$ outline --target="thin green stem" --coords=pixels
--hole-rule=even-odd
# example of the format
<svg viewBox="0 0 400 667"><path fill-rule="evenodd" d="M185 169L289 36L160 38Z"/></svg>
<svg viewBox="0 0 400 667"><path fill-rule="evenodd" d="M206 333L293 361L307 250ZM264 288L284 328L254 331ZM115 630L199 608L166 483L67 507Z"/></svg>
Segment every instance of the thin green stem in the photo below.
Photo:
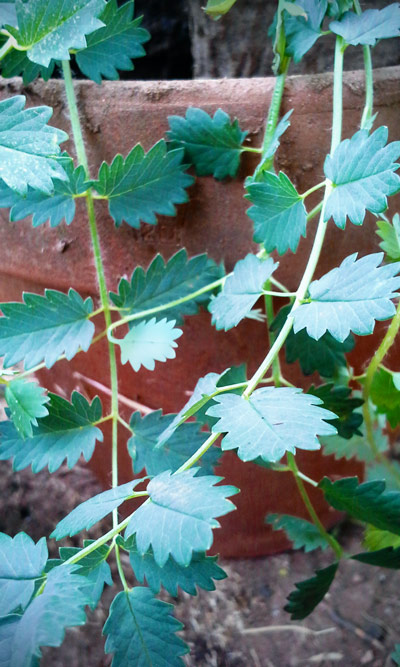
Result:
<svg viewBox="0 0 400 667"><path fill-rule="evenodd" d="M270 276L269 280L271 283L273 285L279 289L280 291L285 293L288 294L290 293L287 287L277 280L272 276Z"/></svg>
<svg viewBox="0 0 400 667"><path fill-rule="evenodd" d="M241 152L248 152L260 154L262 153L262 148L258 148L247 146L243 146L241 150Z"/></svg>
<svg viewBox="0 0 400 667"><path fill-rule="evenodd" d="M287 74L290 63L290 58L288 58L283 67L282 71L275 79L275 85L268 113L262 147L262 155L264 156L267 152L270 146L278 121L281 105L285 84ZM268 168L267 164L264 168ZM273 163L273 158L271 158L271 159Z"/></svg>
<svg viewBox="0 0 400 667"><path fill-rule="evenodd" d="M113 419L113 415L111 414L108 415L103 417L97 421L93 423L93 426L97 426L110 420Z"/></svg>
<svg viewBox="0 0 400 667"><path fill-rule="evenodd" d="M304 194L301 195L301 198L304 199L306 198L314 192L322 188L323 187L325 187L325 181L321 182L307 190Z"/></svg>
<svg viewBox="0 0 400 667"><path fill-rule="evenodd" d="M120 424L131 433L133 433L133 430L131 426L119 415L118 416L118 420Z"/></svg>
<svg viewBox="0 0 400 667"><path fill-rule="evenodd" d="M10 36L5 43L0 49L0 60L2 60L11 50L15 48L16 43L14 38Z"/></svg>
<svg viewBox="0 0 400 667"><path fill-rule="evenodd" d="M125 592L129 592L129 587L126 580L121 561L120 550L118 544L115 543L115 557L119 576Z"/></svg>
<svg viewBox="0 0 400 667"><path fill-rule="evenodd" d="M323 202L322 200L318 205L317 205L308 213L307 218L307 222L308 222L314 218L315 216L319 214L322 208Z"/></svg>
<svg viewBox="0 0 400 667"><path fill-rule="evenodd" d="M185 471L192 467L196 463L200 460L200 459L210 448L213 445L220 435L220 433L212 433L198 450L183 464L176 470L175 474Z"/></svg>
<svg viewBox="0 0 400 667"><path fill-rule="evenodd" d="M373 74L372 65L371 50L369 46L365 45L363 47L365 78L365 104L360 125L361 129L368 128L372 117L373 109ZM360 5L359 0L353 0L353 4L355 11L359 16L363 13Z"/></svg>
<svg viewBox="0 0 400 667"><path fill-rule="evenodd" d="M276 337L275 332L271 330L271 325L273 321L275 316L272 297L270 294L264 293L265 308L267 324L267 332L269 347L270 349L273 345ZM277 354L272 364L272 376L276 387L280 386L280 379L282 374L280 364L279 355Z"/></svg>
<svg viewBox="0 0 400 667"><path fill-rule="evenodd" d="M277 292L269 290L263 290L262 293L263 295L273 297L273 296L283 298L295 297L297 293L293 292L287 292L285 293L281 292Z"/></svg>

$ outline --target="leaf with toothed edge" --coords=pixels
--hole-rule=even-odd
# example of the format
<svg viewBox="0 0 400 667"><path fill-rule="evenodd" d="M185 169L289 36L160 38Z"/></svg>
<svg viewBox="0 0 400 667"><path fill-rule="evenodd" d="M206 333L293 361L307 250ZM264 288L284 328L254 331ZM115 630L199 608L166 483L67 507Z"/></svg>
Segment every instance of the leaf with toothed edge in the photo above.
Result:
<svg viewBox="0 0 400 667"><path fill-rule="evenodd" d="M125 364L129 361L134 371L138 371L141 366L151 371L155 369L155 361L165 362L166 360L175 358L176 354L174 348L178 347L175 340L183 334L182 330L174 327L175 320L169 321L165 318L157 321L155 317L150 320L141 322L137 325L133 326L126 336L118 342L121 349L121 363Z"/></svg>
<svg viewBox="0 0 400 667"><path fill-rule="evenodd" d="M283 609L291 614L291 620L301 620L307 617L323 599L329 590L338 569L338 563L334 563L327 567L316 571L315 576L309 579L295 584L297 590L291 592L288 598L288 603Z"/></svg>
<svg viewBox="0 0 400 667"><path fill-rule="evenodd" d="M281 530L285 532L288 538L293 544L293 549L299 549L303 548L306 553L314 550L318 548L325 549L329 546L328 542L321 535L315 525L304 519L294 516L282 514L268 514L265 521L272 526L274 531Z"/></svg>
<svg viewBox="0 0 400 667"><path fill-rule="evenodd" d="M5 399L10 409L10 416L16 429L22 438L33 436L32 426L38 426L38 419L48 415L48 410L45 405L51 399L44 394L45 390L34 382L28 382L16 379L10 382L5 389Z"/></svg>
<svg viewBox="0 0 400 667"><path fill-rule="evenodd" d="M400 258L400 217L398 213L393 216L392 223L385 220L381 220L377 221L378 231L375 233L383 240L379 245L386 254L386 259L390 261L398 261Z"/></svg>
<svg viewBox="0 0 400 667"><path fill-rule="evenodd" d="M13 538L0 532L0 616L5 616L20 607L24 609L28 604L35 589L35 580L41 577L47 560L48 554L45 537L41 538L36 544L26 533L20 532Z"/></svg>
<svg viewBox="0 0 400 667"><path fill-rule="evenodd" d="M397 2L380 9L368 9L358 15L351 11L346 12L340 21L334 21L329 24L329 29L334 33L341 36L347 44L355 46L360 44L365 45L375 46L377 40L396 37L400 36L400 4Z"/></svg>
<svg viewBox="0 0 400 667"><path fill-rule="evenodd" d="M301 15L297 16L284 15L284 21L286 41L286 54L292 57L295 63L300 62L304 55L310 50L317 40L322 35L321 26L327 10L328 0L297 0L296 5L304 10L307 18Z"/></svg>

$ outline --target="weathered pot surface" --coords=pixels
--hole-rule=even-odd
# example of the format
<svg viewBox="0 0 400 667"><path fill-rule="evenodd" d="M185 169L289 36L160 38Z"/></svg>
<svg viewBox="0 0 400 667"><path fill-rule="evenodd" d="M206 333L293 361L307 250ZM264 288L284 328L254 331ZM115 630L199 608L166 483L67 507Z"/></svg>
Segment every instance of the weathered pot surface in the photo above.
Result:
<svg viewBox="0 0 400 667"><path fill-rule="evenodd" d="M94 176L102 160L111 161L117 151L125 155L139 140L147 150L168 128L167 115L184 115L187 106L198 106L213 113L219 106L237 118L255 146L259 144L274 81L270 79L215 80L179 82L131 82L107 83L99 87L90 82L75 83L89 152L91 172ZM238 179L221 184L212 178L200 178L190 190L190 203L178 207L177 218L160 217L157 227L143 224L138 231L124 225L116 230L103 202L95 203L109 289L116 290L120 276L130 276L136 265L147 266L158 251L167 259L183 246L190 256L204 251L217 261L224 260L227 269L253 248L251 222L245 212L249 205L243 198L243 178L255 168L254 156L245 155ZM249 373L253 373L266 354L266 332L261 324L247 320L226 334L212 329L208 313L203 312L186 320L176 359L157 366L156 371L133 373L131 368L119 366L120 394L153 409L175 412L183 405L199 376L247 361ZM83 202L79 201L77 215L71 226L32 228L29 222L10 223L4 210L0 230L0 301L21 300L22 290L42 293L45 286L65 291L71 286L81 293L99 299ZM263 525L267 512L292 513L307 517L290 474L275 473L250 463L244 464L229 452L216 472L243 491L233 499L239 510L221 519L222 529L215 531L214 549L226 556L255 556L280 550L289 546L284 536ZM323 178L322 166L330 142L332 75L289 77L281 113L294 107L291 126L282 138L276 165L287 173L301 193ZM106 346L103 340L89 351L40 374L43 385L61 394L76 388L91 397L99 393L107 410L108 396L93 385L93 379L107 387L109 383ZM331 223L316 277L337 265L348 255L358 250L361 255L378 250L374 221L369 217L361 228L348 223L345 233ZM399 66L375 71L375 102L379 125L388 124L390 141L399 138L398 114L400 99ZM0 99L24 92L29 106L48 104L56 109L51 124L69 130L61 82L36 82L24 90L19 79L1 82ZM363 474L361 466L354 461L336 460L318 453L298 452L299 467L311 477ZM344 137L351 136L358 127L363 101L363 72L347 72L344 76ZM281 257L278 276L291 289L296 289L309 254L315 223L310 223L307 239L301 240L299 253ZM105 427L105 444L98 445L91 464L106 486L110 481L109 436ZM382 323L374 336L360 341L349 359L358 371L366 363L386 325ZM125 444L126 432L120 431L120 483L131 480L132 470ZM339 516L328 508L318 491L311 490L311 497L326 525L332 525ZM283 365L286 377L299 386L308 387L317 377L302 378L297 365Z"/></svg>

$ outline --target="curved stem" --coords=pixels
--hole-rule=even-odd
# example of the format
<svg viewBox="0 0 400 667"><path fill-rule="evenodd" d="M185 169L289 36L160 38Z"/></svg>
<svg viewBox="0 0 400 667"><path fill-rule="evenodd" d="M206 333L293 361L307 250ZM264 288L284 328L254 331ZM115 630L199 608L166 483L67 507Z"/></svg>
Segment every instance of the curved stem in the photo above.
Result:
<svg viewBox="0 0 400 667"><path fill-rule="evenodd" d="M286 78L290 62L290 57L286 61L280 74L276 76L274 89L268 113L262 147L262 155L264 156L267 152L269 148L275 131L279 116Z"/></svg>

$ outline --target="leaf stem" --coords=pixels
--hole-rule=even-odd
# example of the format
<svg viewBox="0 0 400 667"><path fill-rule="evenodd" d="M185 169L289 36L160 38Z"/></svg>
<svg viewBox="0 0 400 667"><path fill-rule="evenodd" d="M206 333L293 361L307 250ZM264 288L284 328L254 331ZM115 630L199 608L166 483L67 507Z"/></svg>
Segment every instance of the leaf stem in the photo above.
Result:
<svg viewBox="0 0 400 667"><path fill-rule="evenodd" d="M119 546L115 543L114 547L115 553L115 557L119 576L125 592L129 592L129 587L126 580L121 561L120 550Z"/></svg>
<svg viewBox="0 0 400 667"><path fill-rule="evenodd" d="M285 84L287 74L290 63L290 58L288 58L284 64L281 73L276 76L274 89L268 112L262 148L262 157L266 154L270 146L277 124L279 116ZM268 165L265 165L264 169L268 169ZM272 160L271 165L273 162L273 157L270 159Z"/></svg>
<svg viewBox="0 0 400 667"><path fill-rule="evenodd" d="M326 185L325 181L322 182L314 186L309 189L303 194L301 196L302 199L304 199L308 197L311 194L319 189L320 189Z"/></svg>
<svg viewBox="0 0 400 667"><path fill-rule="evenodd" d="M372 117L373 107L373 76L372 65L371 50L368 45L363 45L365 79L365 105L363 111L360 128L364 129L368 127ZM362 12L359 0L353 0L353 4L355 11L359 16Z"/></svg>
<svg viewBox="0 0 400 667"><path fill-rule="evenodd" d="M0 49L0 60L2 60L11 50L15 48L16 41L11 35Z"/></svg>
<svg viewBox="0 0 400 667"><path fill-rule="evenodd" d="M262 148L258 148L247 146L242 146L241 151L242 152L248 152L260 154L262 153Z"/></svg>
<svg viewBox="0 0 400 667"><path fill-rule="evenodd" d="M131 433L133 433L133 430L131 426L119 415L118 414L118 419L119 423L123 426Z"/></svg>

